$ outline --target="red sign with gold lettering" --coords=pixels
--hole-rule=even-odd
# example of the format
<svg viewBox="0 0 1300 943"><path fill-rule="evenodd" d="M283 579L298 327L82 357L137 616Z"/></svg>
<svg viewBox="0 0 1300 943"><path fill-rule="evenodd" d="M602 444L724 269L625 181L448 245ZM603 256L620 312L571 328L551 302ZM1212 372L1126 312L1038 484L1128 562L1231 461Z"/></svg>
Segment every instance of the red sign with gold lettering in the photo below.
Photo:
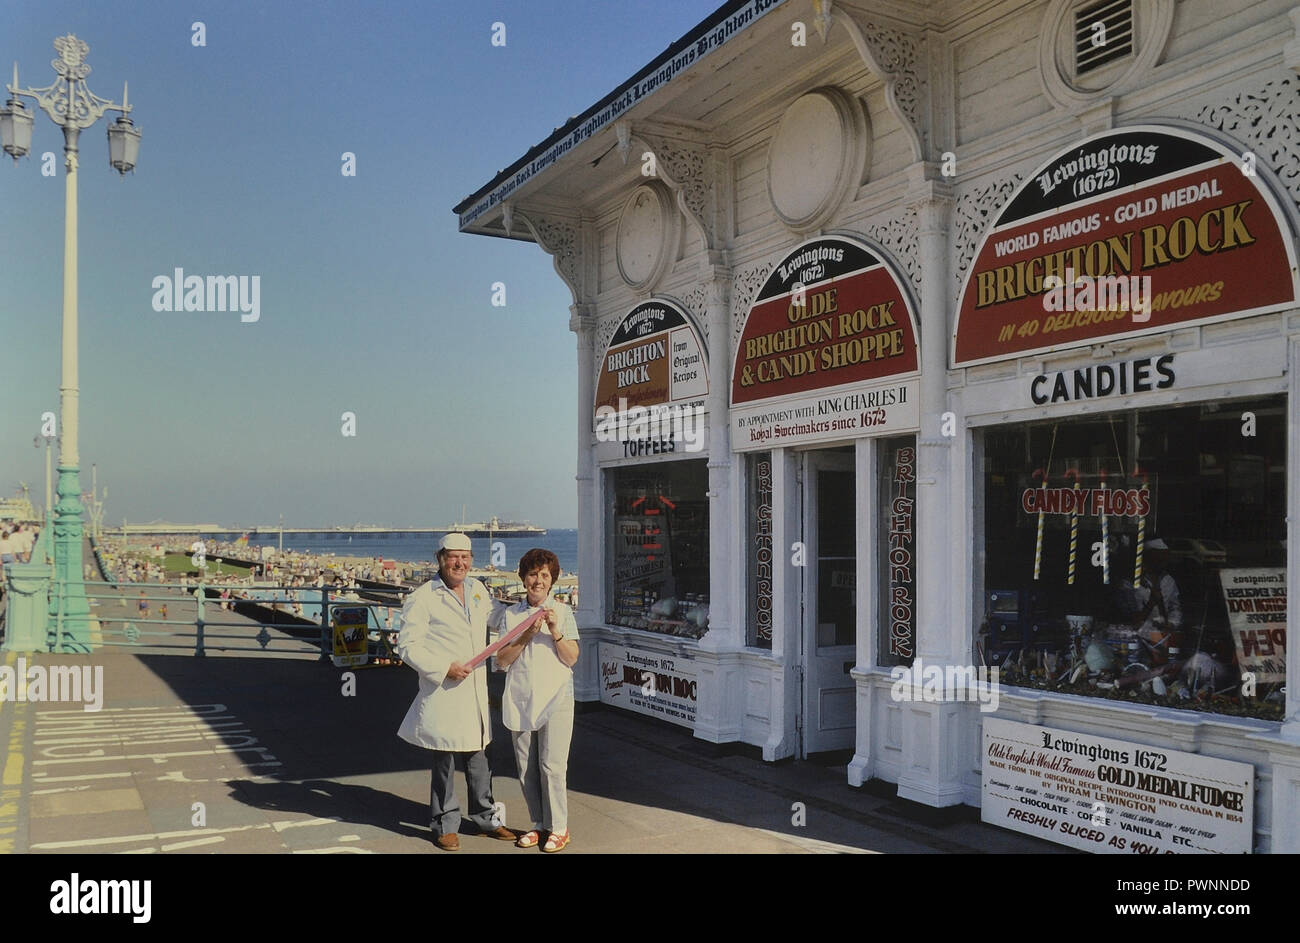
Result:
<svg viewBox="0 0 1300 943"><path fill-rule="evenodd" d="M856 240L837 236L811 239L792 250L775 266L754 300L737 346L732 378L732 406L779 397L908 374L919 370L916 329L913 311L898 275L878 254Z"/></svg>
<svg viewBox="0 0 1300 943"><path fill-rule="evenodd" d="M966 278L951 352L954 367L1097 343L1103 339L1156 333L1179 327L1253 315L1288 308L1298 299L1294 242L1280 206L1258 174L1253 154L1246 158L1207 138L1180 129L1146 126L1108 131L1054 155L1023 183L980 244Z"/></svg>

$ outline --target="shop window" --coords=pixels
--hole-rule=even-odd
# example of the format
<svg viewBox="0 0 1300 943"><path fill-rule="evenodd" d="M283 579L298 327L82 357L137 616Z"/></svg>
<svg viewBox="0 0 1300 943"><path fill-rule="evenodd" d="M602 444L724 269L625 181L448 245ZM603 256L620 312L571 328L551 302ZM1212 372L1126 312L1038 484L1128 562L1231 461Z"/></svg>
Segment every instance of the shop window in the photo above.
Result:
<svg viewBox="0 0 1300 943"><path fill-rule="evenodd" d="M709 594L708 474L706 460L690 460L608 470L611 519L607 619L609 624L699 639L707 630Z"/></svg>
<svg viewBox="0 0 1300 943"><path fill-rule="evenodd" d="M1285 676L1286 473L1284 396L1121 413L991 428L983 433L983 466L977 486L983 492L984 548L983 598L975 606L983 618L975 636L978 659L1000 667L1003 683L1144 703L1273 719L1282 717Z"/></svg>
<svg viewBox="0 0 1300 943"><path fill-rule="evenodd" d="M877 447L878 462L877 477L878 501L877 505L879 578L879 609L877 642L878 664L882 666L911 665L915 654L916 603L915 596L917 568L916 551L916 459L915 436L904 436L880 440Z"/></svg>
<svg viewBox="0 0 1300 943"><path fill-rule="evenodd" d="M771 649L773 642L773 575L774 559L773 534L773 460L771 451L746 454L747 509L746 520L748 531L746 543L748 554L746 570L748 590L746 595L747 607L746 645Z"/></svg>

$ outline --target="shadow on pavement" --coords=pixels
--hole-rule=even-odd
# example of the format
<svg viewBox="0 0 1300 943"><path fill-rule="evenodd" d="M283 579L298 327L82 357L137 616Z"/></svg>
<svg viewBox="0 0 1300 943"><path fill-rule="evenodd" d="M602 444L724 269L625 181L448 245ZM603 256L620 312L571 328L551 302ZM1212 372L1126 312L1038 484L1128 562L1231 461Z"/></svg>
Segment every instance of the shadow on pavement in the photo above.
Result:
<svg viewBox="0 0 1300 943"><path fill-rule="evenodd" d="M979 824L972 809L957 823L932 827L899 814L891 797L876 790L853 790L847 785L843 766L812 762L765 763L749 756L713 754L687 730L608 708L579 712L570 757L568 785L571 809L585 803L589 833L613 850L671 850L681 834L718 834L717 845L697 850L733 851L726 826L744 825L777 850L793 850L791 842L822 842L871 850L956 852L1054 850L1059 848ZM426 836L429 754L397 738L396 731L419 686L414 671L402 666L355 669L355 694L344 694L346 670L314 661L257 656L200 658L141 654L130 659L140 704L222 704L282 766L248 768L248 779L226 778L232 799L258 809L337 819L375 828L403 838ZM497 799L508 803L516 826L524 814L509 734L501 725L498 704L505 674L491 674L494 738L488 750ZM806 811L803 824L795 821L800 807ZM122 706L119 696L106 706Z"/></svg>

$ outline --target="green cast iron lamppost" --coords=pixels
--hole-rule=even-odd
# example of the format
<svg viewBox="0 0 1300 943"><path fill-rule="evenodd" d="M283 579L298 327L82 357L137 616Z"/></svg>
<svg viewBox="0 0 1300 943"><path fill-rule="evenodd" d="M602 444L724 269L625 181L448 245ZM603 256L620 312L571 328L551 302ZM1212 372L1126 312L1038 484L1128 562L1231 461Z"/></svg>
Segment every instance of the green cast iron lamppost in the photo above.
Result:
<svg viewBox="0 0 1300 943"><path fill-rule="evenodd" d="M32 98L62 130L65 141L65 221L59 458L54 527L55 578L62 597L51 602L51 617L62 615L63 629L60 651L91 651L87 600L82 579L83 506L80 500L78 437L77 181L79 134L110 110L122 113L108 128L110 165L122 175L135 168L141 132L132 125L125 83L121 106L90 93L84 80L91 70L85 63L89 45L70 34L53 40L58 56L51 62L58 76L51 86L38 89L19 88L17 63L12 84L7 87L11 97L0 113L0 143L15 162L30 151L34 118L21 102L20 97Z"/></svg>

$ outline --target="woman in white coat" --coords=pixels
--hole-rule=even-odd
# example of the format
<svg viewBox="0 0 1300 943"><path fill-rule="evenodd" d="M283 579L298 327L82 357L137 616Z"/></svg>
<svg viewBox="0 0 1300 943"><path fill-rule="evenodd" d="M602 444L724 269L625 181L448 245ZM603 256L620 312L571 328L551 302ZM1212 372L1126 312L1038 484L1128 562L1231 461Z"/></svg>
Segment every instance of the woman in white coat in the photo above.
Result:
<svg viewBox="0 0 1300 943"><path fill-rule="evenodd" d="M552 853L563 850L570 841L567 818L567 764L574 720L573 668L579 657L578 632L572 609L549 596L560 569L557 556L548 550L533 548L520 560L519 573L528 597L505 611L502 630L504 636L544 605L547 613L514 642L497 652L497 665L508 670L502 705L503 724L511 731L522 789L533 826L516 840L517 847L530 848L539 844L543 830L547 835L542 851Z"/></svg>

